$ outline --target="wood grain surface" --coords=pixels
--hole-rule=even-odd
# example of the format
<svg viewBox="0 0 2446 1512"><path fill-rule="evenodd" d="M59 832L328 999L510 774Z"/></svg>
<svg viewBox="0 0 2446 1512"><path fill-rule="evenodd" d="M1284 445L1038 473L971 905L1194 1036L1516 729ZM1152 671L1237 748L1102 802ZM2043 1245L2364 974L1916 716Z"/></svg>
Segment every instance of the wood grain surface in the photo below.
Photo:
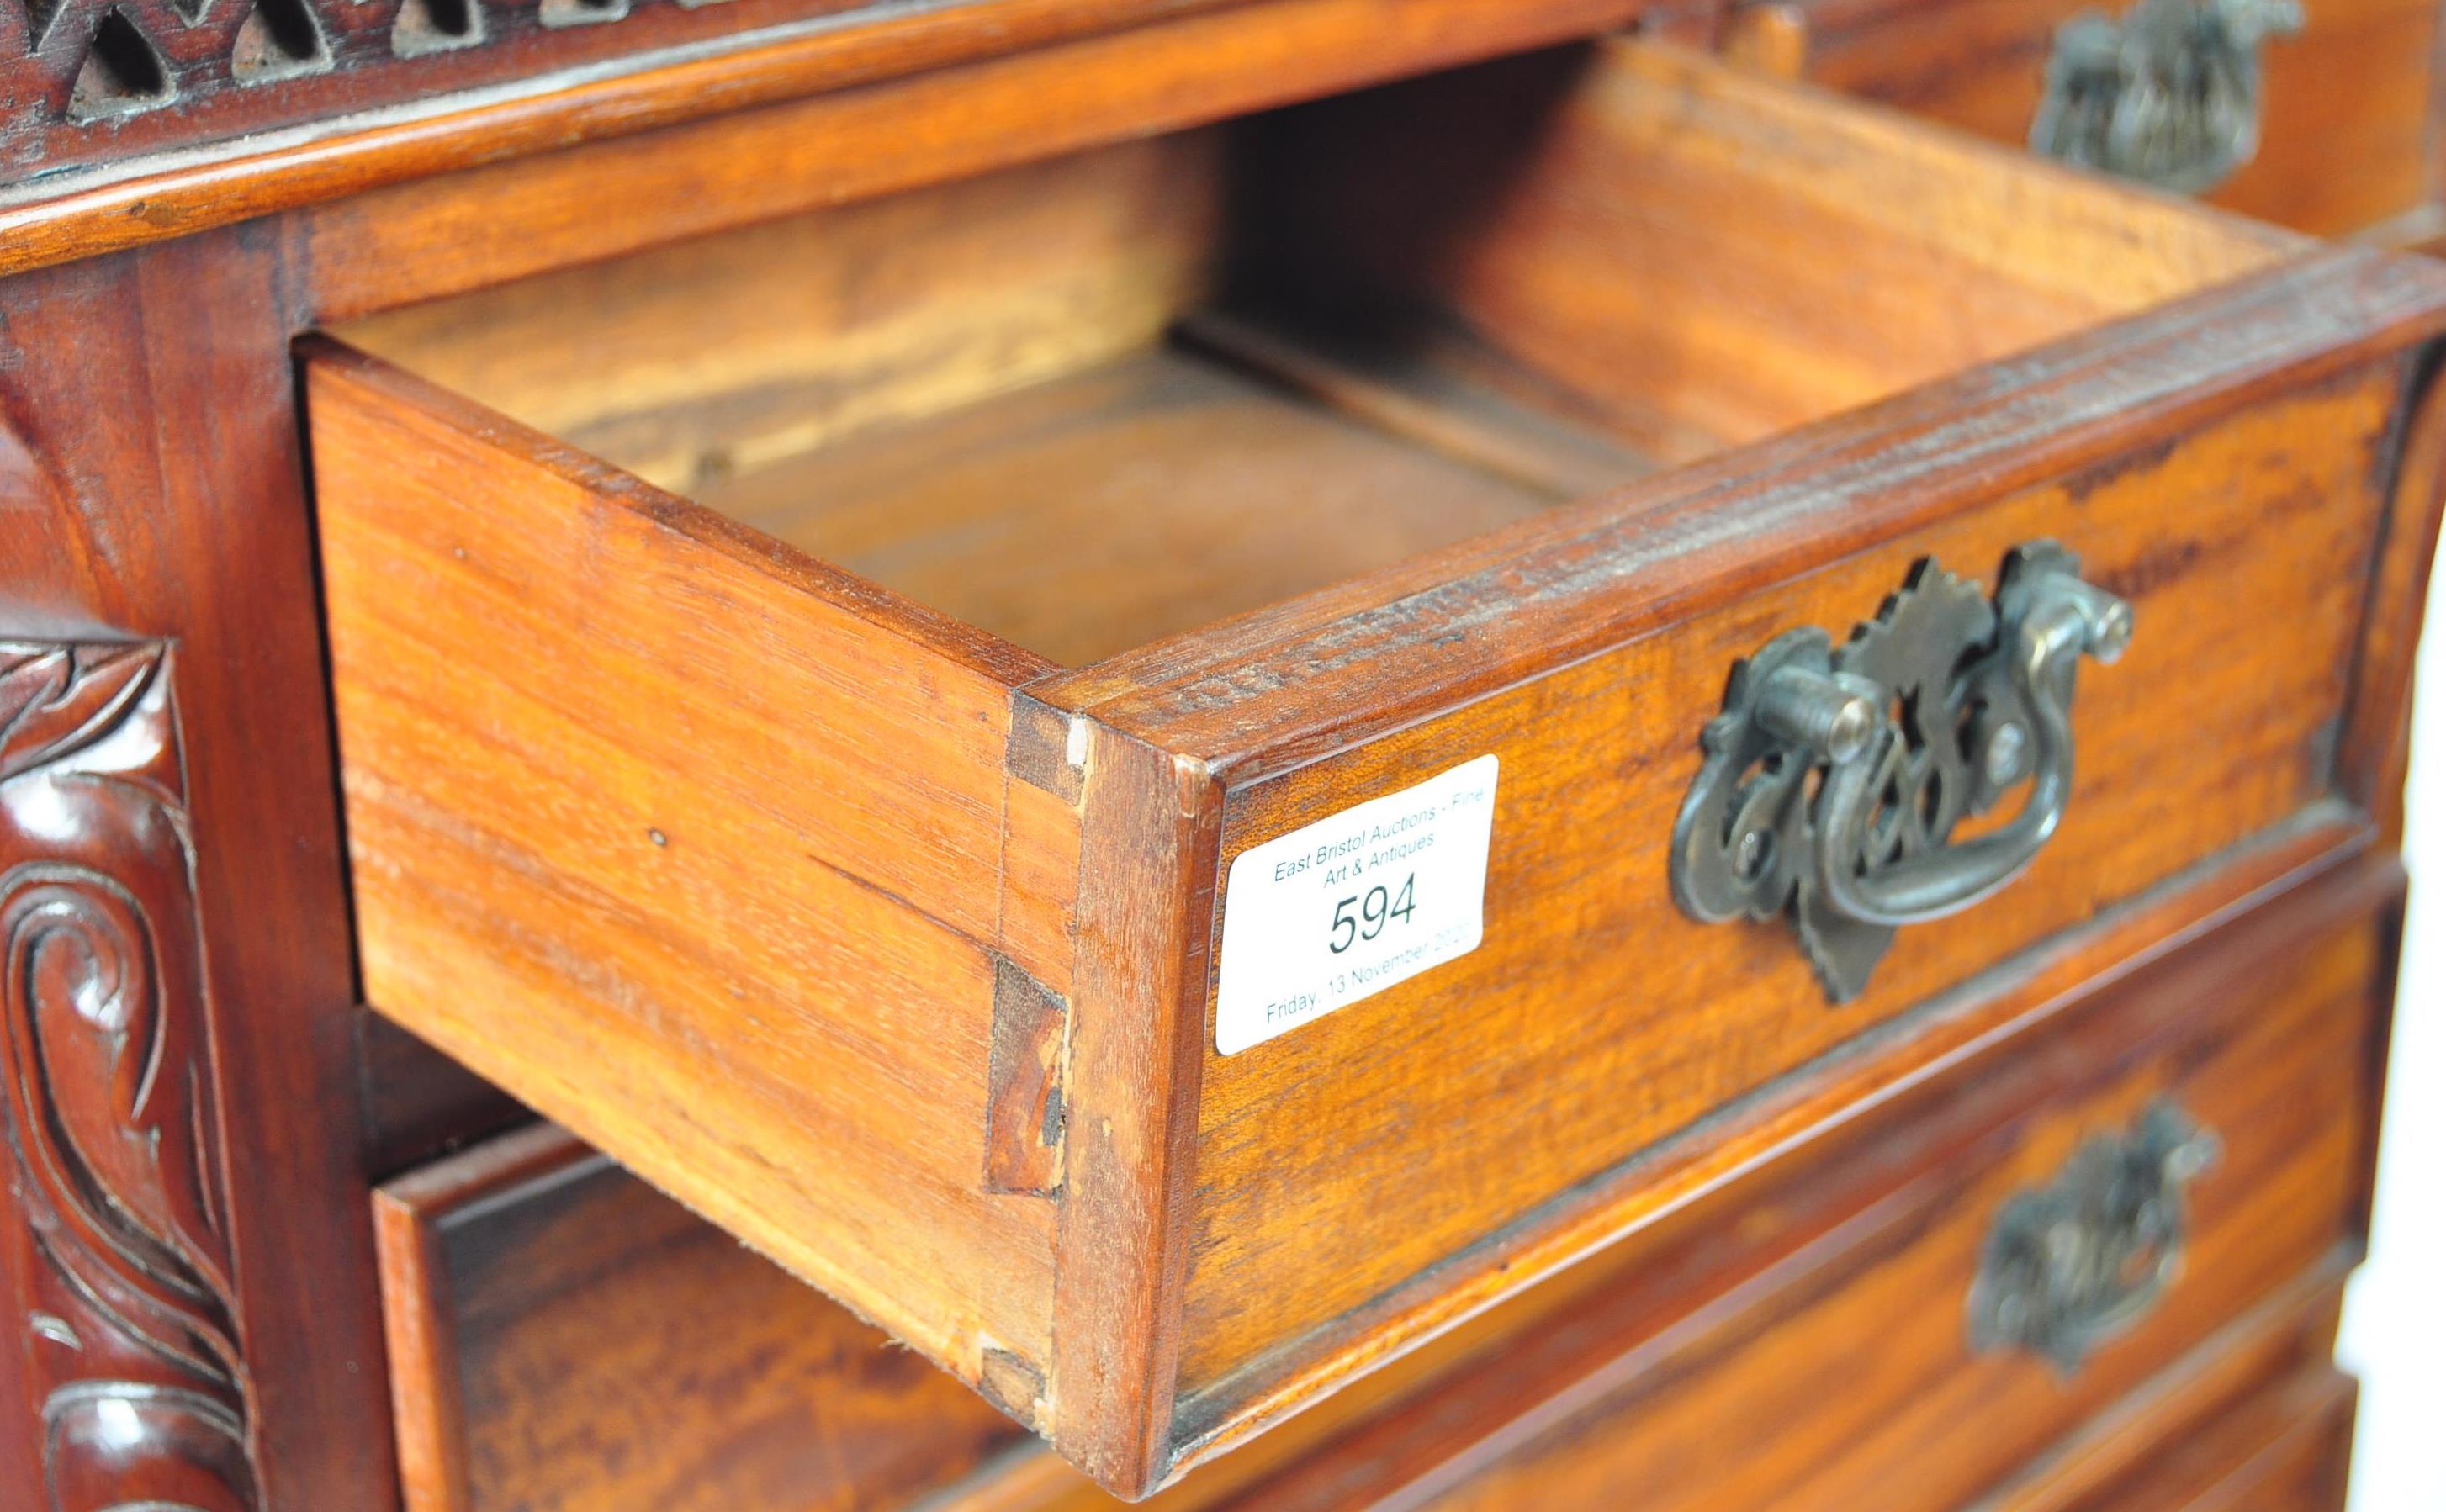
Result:
<svg viewBox="0 0 2446 1512"><path fill-rule="evenodd" d="M2108 968L2365 839L2361 771L2391 701L2407 547L2427 530L2435 489L2397 483L2421 345L2446 325L2446 274L2408 258L2323 249L1970 146L1828 96L1796 94L1669 49L1611 43L915 196L555 280L539 309L604 309L607 367L638 366L637 393L527 351L554 338L507 295L379 323L400 353L675 462L668 476L947 603L922 604L372 358L321 345L308 359L346 792L370 1000L989 1392L1111 1489L1143 1492ZM2080 684L2079 792L2037 868L1986 909L1906 932L1861 1001L1830 1009L1782 925L1699 927L1669 905L1663 849L1731 665L1780 629L1862 621L1923 556L1985 581L2011 546L2057 538L2139 614L2135 651ZM1245 1055L1209 1053L1218 881L1247 847L1492 750L1503 757L1485 944L1470 956ZM1825 240L1861 240L1939 314L1805 310L1765 325L1720 319ZM1338 496L1380 534L1301 569L1362 574L1108 656L1113 645L1297 585L1212 546L1236 507L1291 540ZM1558 477L1598 454L1730 448L1578 504L1536 510L1517 461L1537 435L1572 435ZM1138 596L1120 572L1070 572L1101 511L1140 520L1139 555L1203 572ZM1391 124L1488 119L1435 194ZM756 296L805 248L810 276L762 332ZM1039 499L1043 540L996 538L993 502ZM963 327L928 279L976 280L986 323ZM1421 332L1423 358L1384 366L1353 333ZM704 461L731 423L772 446L732 471ZM694 300L741 349L687 361ZM1045 255L995 256L996 230L1056 226ZM1301 317L1356 287L1358 319L1307 334ZM1847 207L1864 194L1900 205L1880 243ZM839 389L792 435L781 391ZM1371 289L1370 269L1406 244L1415 269ZM1950 298L2008 312L1987 325L1942 313ZM990 632L1021 626L1075 670Z"/></svg>
<svg viewBox="0 0 2446 1512"><path fill-rule="evenodd" d="M298 319L298 271L273 232L253 227L0 282L0 934L6 935L9 1176L0 1186L0 1301L15 1342L0 1353L0 1503L103 1505L154 1500L222 1508L383 1505L396 1494L380 1387L381 1333L361 1150L349 924L313 593L314 559L287 341Z"/></svg>
<svg viewBox="0 0 2446 1512"><path fill-rule="evenodd" d="M1524 518L1558 500L1295 399L1227 366L1162 349L861 441L851 441L700 493L710 506L1064 665L1079 665L1374 569Z"/></svg>
<svg viewBox="0 0 2446 1512"><path fill-rule="evenodd" d="M2339 1383L2327 1366L2342 1270L2359 1235L2365 1124L2379 1080L2361 1072L2380 1036L2399 872L2375 861L2295 887L2128 978L2065 998L1954 1066L1477 1318L1279 1430L1192 1472L1150 1503L1168 1512L1468 1503L1604 1508L1632 1468L1665 1504L2019 1508L2187 1507L2214 1484L2294 1484L2329 1446ZM1042 1450L1014 1449L988 1408L557 1130L545 1127L499 1139L387 1185L380 1201L394 1365L414 1510L732 1505L809 1508L894 1505L922 1486L930 1507L969 1512L1108 1512L1115 1501ZM2079 1141L2127 1127L2136 1108L2166 1096L2239 1141L2191 1188L2193 1241L2163 1306L2069 1376L2038 1360L1970 1351L1961 1316L1985 1226L2014 1187L2045 1181ZM446 1432L463 1438L455 1490L420 1468ZM674 1403L669 1382L701 1383Z"/></svg>
<svg viewBox="0 0 2446 1512"><path fill-rule="evenodd" d="M719 9L671 4L497 5L461 9L416 0L307 1L255 17L258 7L119 8L120 25L103 26L110 7L68 0L9 23L10 56L0 63L0 147L6 151L17 200L41 203L46 179L109 183L183 157L224 164L261 158L266 139L296 147L404 115L423 125L437 116L520 120L499 108L504 98L535 97L575 75L620 83L638 114L656 92L656 75L691 54L733 64L729 70L699 70L751 97L771 93L782 81L736 66L741 54L777 53L775 72L891 70L1121 28L1201 4L1139 0L967 0L914 16L888 0L749 0ZM565 128L586 116L566 107L555 114Z"/></svg>
<svg viewBox="0 0 2446 1512"><path fill-rule="evenodd" d="M1053 1209L1040 1199L980 1191L1003 851L1003 748L1010 685L1041 664L500 422L416 381L334 350L310 371L326 586L367 996L461 1059L626 1159L972 1380L988 1348L1042 1362L1047 1347Z"/></svg>
<svg viewBox="0 0 2446 1512"><path fill-rule="evenodd" d="M2353 1379L2324 1361L2305 1364L2289 1376L2156 1446L2156 1455L2126 1480L2087 1498L2048 1503L2092 1512L2160 1507L2191 1512L2338 1512L2345 1506L2358 1388Z"/></svg>
<svg viewBox="0 0 2446 1512"><path fill-rule="evenodd" d="M317 310L333 321L771 218L1043 159L1080 148L1172 130L1600 32L1637 12L1636 0L1246 0L1212 12L976 64L720 116L687 129L627 136L447 175L428 171L307 214L296 223L312 250Z"/></svg>
<svg viewBox="0 0 2446 1512"><path fill-rule="evenodd" d="M2407 362L2410 394L2396 462L2384 539L2371 585L2371 607L2356 678L2351 719L2342 733L2337 758L2341 791L2374 814L2389 843L2400 844L2403 821L2403 794L2410 756L2412 680L2424 623L2446 495L2446 392L2434 348Z"/></svg>
<svg viewBox="0 0 2446 1512"><path fill-rule="evenodd" d="M2279 258L2287 237L2097 187L2011 158L1660 52L1571 50L1247 122L1120 146L540 277L346 326L345 338L716 510L1071 666L1388 565L1529 514L1549 501L1804 421ZM1201 308L1259 290L1285 308L1257 325ZM1495 360L1468 361L1450 330L1477 330ZM1840 271L1796 249L1837 242L1851 250ZM1818 270L1852 280L1841 296L1809 283ZM1188 349L1161 345L1166 327L1186 320ZM1466 121L1469 138L1420 140Z"/></svg>
<svg viewBox="0 0 2446 1512"><path fill-rule="evenodd" d="M1195 1390L1337 1317L1783 1077L1844 1054L1900 1055L1889 1034L1842 1049L1985 967L2154 888L2317 801L2332 781L2325 738L2345 701L2381 502L2367 486L2399 392L2391 365L2324 393L2278 402L2181 439L2168 454L2014 496L1544 677L1483 694L1454 713L1234 793L1224 814L1224 856L1492 751L1501 758L1483 943L1475 953L1256 1049L1210 1062L1205 1077L1183 1382ZM2141 630L2123 663L2083 674L2075 709L2079 782L2064 822L2031 870L1990 905L1902 932L1860 1000L1832 1008L1785 925L1699 925L1668 907L1665 838L1700 761L1696 732L1718 707L1726 669L1781 628L1815 624L1842 636L1926 557L1975 573L2017 542L2058 538L2083 556L2085 572L2133 602ZM2267 615L2289 626L2282 665L2242 663L2232 650Z"/></svg>
<svg viewBox="0 0 2446 1512"><path fill-rule="evenodd" d="M1268 123L1276 152L1255 177L1271 237L1270 275L1344 301L1404 291L1439 308L1636 435L1667 462L1780 431L2271 265L2303 245L2281 232L2160 198L2117 192L2040 160L1802 89L1770 87L1696 55L1654 44L1609 41L1322 103Z"/></svg>
<svg viewBox="0 0 2446 1512"><path fill-rule="evenodd" d="M2159 1024L2245 993L2226 983L2282 974L2271 964L2312 954L2311 940L2358 931L2376 974L2363 989L2373 1013L2361 1038L2343 1186L2342 1251L2286 1293L2326 1295L2328 1320L2318 1349L2330 1337L2337 1268L2366 1235L2366 1200L2397 916L2392 864L2342 867L2333 853L2213 912L2213 928L2174 924L2186 908L2168 906L2117 937L2083 940L2030 980L1988 984L1992 1001L1953 1020L1958 1036L1920 1072L1897 1079L1875 1071L1811 1083L1794 1113L1740 1136L1715 1162L1681 1163L1671 1151L1642 1174L1661 1200L1628 1224L1589 1223L1546 1247L1521 1250L1519 1269L1533 1272L1562 1253L1578 1260L1526 1288L1496 1280L1445 1289L1421 1285L1407 1348L1331 1365L1332 1394L1316 1399L1317 1380L1292 1375L1277 1388L1276 1404L1298 1403L1306 1410L1232 1425L1191 1451L1195 1464L1151 1503L1174 1509L1407 1504L1414 1475L1434 1482L1520 1416L1545 1423L1549 1391L1575 1401L1571 1359L1609 1358L1617 1335L1590 1322L1599 1309L1643 1338L1712 1313L1710 1298L1788 1258L1929 1151L1923 1114L1932 1099L1975 1104L1994 1093L1975 1078L2043 1059L2060 1071L2086 1062L2080 1054L2044 1050L2054 1024ZM1041 1464L981 1479L969 1494L993 1512L1081 1512L1108 1505L1104 1492ZM1506 1356L1536 1353L1540 1338L1556 1351L1542 1377L1526 1369L1483 1391L1470 1384ZM2198 1367L2229 1388L2262 1372L2262 1353ZM2130 1445L2088 1445L2093 1471L2117 1474L2132 1461ZM1392 1451L1371 1427L1390 1414L1409 1421L1407 1450ZM2031 1467L2032 1492L2061 1484L2055 1472ZM2219 1361L2235 1340L2203 1345ZM2271 1311L2289 1318L2296 1303L2277 1298ZM2255 1338L2266 1318L2240 1330ZM2181 1387L2193 1403L2205 1387Z"/></svg>
<svg viewBox="0 0 2446 1512"><path fill-rule="evenodd" d="M335 335L654 483L722 508L712 490L757 488L762 469L845 440L904 425L1138 353L1214 288L1228 187L1228 131L1209 127L1127 142L884 196L770 218L724 233L344 323Z"/></svg>
<svg viewBox="0 0 2446 1512"><path fill-rule="evenodd" d="M845 197L842 168L870 182L1025 159L1088 140L1106 140L1598 32L1636 15L1640 0L1257 0L1203 8L1195 0L997 0L940 7L889 7L860 28L823 24L751 31L736 46L669 52L538 86L446 97L384 115L341 113L298 130L238 136L213 146L131 159L103 171L40 177L0 191L0 272L50 265L289 211L329 206L343 230L334 242L316 238L323 308L354 313L414 295L419 274L480 280L505 257L530 271L579 257L588 243L633 246L782 212L797 192L801 205ZM486 207L517 219L533 248L480 234ZM610 214L605 192L633 192L640 215ZM791 0L766 0L749 12L782 10ZM514 165L552 162L537 179ZM412 186L447 182L439 196ZM475 180L451 175L492 166Z"/></svg>
<svg viewBox="0 0 2446 1512"><path fill-rule="evenodd" d="M1024 1431L972 1391L550 1125L532 1126L390 1182L376 1199L408 1512L498 1512L588 1508L608 1512L869 1512L958 1480L1025 1437Z"/></svg>
<svg viewBox="0 0 2446 1512"><path fill-rule="evenodd" d="M2374 1092L2358 1074L2373 1021L2374 930L2364 925L2282 961L2262 957L2256 968L2268 992L2228 987L2218 1007L2256 999L2264 1016L2129 1062L2077 1111L2035 1117L1960 1185L1918 1185L1877 1210L1876 1233L1837 1258L1805 1253L1755 1301L1738 1292L1708 1319L1732 1316L1685 1348L1671 1330L1622 1385L1601 1373L1448 1471L1453 1486L1420 1503L1444 1508L1601 1507L1627 1484L1640 1486L1644 1505L1703 1508L1955 1508L2173 1356L2294 1277L2310 1271L2349 1234L2359 1172L2361 1102ZM2066 1372L2041 1360L1969 1352L1962 1302L1995 1214L2008 1194L2049 1180L2080 1138L2124 1126L2150 1098L2169 1096L2226 1141L2223 1160L2190 1189L2194 1236L2179 1277L2137 1330ZM1554 1373L1533 1354L1515 1351L1486 1386L1524 1393ZM2210 998L2183 1003L2208 1018Z"/></svg>
<svg viewBox="0 0 2446 1512"><path fill-rule="evenodd" d="M2320 1404L2332 1404L2341 1387L2349 1417L2350 1378L2338 1378L2333 1354L2344 1288L2331 1269L2303 1277L2238 1316L2207 1343L2050 1447L1976 1503L1982 1512L2095 1512L2176 1503L2158 1478L2167 1465L2183 1460L2193 1468L2180 1478L2197 1491L2203 1479L2250 1484L2250 1475L2233 1476L2271 1447L2299 1442L2300 1430L2318 1422ZM2326 1499L2306 1503L2333 1512L2342 1484L2339 1477ZM2193 1445L2213 1446L2205 1455L2189 1453Z"/></svg>
<svg viewBox="0 0 2446 1512"><path fill-rule="evenodd" d="M357 8L334 41L349 69L219 89L235 38L305 3L180 15L141 0L130 24L175 33L182 111L115 118L0 190L0 764L17 1178L0 1191L0 1292L22 1347L0 1353L0 1499L264 1508L386 1505L396 1493L366 1221L367 1183L521 1114L499 1092L360 1015L363 995L681 1193L715 1229L589 1164L565 1191L515 1159L493 1174L541 1204L542 1229L453 1257L447 1223L391 1257L430 1281L461 1260L499 1311L462 1315L428 1288L399 1361L437 1384L476 1361L484 1464L511 1497L761 1499L779 1482L934 1488L1013 1431L851 1316L712 1237L733 1229L849 1297L1120 1487L1188 1504L1293 1505L1387 1479L1400 1495L1458 1494L1481 1471L1552 1488L1605 1484L1601 1423L1617 1375L1746 1267L1821 1243L1820 1144L2057 1018L2069 994L2145 973L2218 919L2390 839L2399 817L2403 697L2436 527L2439 277L2288 238L1645 47L1572 46L1539 59L1249 122L1253 112L1624 25L1638 0L978 0L806 23L808 0L640 14L551 36L521 9L494 50L396 61L368 53L393 5ZM1626 1125L1689 1132L1628 1153L1498 1234L1482 1230L1589 1152L1530 1139L1476 1176L1474 1217L1353 1305L1204 1334L1225 1163L1209 1159L1205 1047L1216 880L1254 821L1371 779L1497 707L1590 714L1587 771L1636 803L1678 786L1650 690L1691 689L1785 612L1841 625L1929 541L1990 557L2011 520L2136 546L2144 481L2211 488L2269 511L2274 547L2168 532L2113 562L2197 682L2164 696L2227 744L2148 734L2112 772L2090 771L2107 811L2130 823L2034 880L2032 910L1981 944L1933 931L1892 961L1891 991L1847 1020L1768 1003L1788 943L1729 930L1707 949L1756 953L1765 995L1703 1007L1682 1051L1625 1073ZM2271 136L2230 197L2334 231L2430 197L2434 11L2380 0L2316 7L2310 37L2270 49ZM2082 1485L2318 1505L2348 1415L2341 1387L2314 1370L2193 1456L2139 1452ZM1848 6L1891 69L1860 75L1987 111L2044 21L2023 0L1927 10L1898 42L1874 0L1829 0L1782 47L1831 80ZM309 458L291 342L316 325L503 289L438 343L565 407L557 443L439 386L313 346L311 411L335 433ZM1237 501L1229 459L1276 448L1237 489L1279 513L1259 563L1201 551L1134 621L1064 580L1061 533L1189 505L1136 544L1177 560ZM1607 1288L1678 1252L1595 1372L1440 1395L1473 1351L1548 1359ZM928 556L1023 472L1051 507L978 556L1034 552L1035 651L957 551ZM1575 837L1591 931L1686 969L1626 835L1617 854ZM868 489L867 534L804 538L886 579L922 566L925 604L656 488L747 513ZM1360 1117L1325 1227L1416 1210L1401 1139ZM1591 1128L1598 1088L1521 1076L1452 1127ZM1107 1494L1021 1449L960 1488L976 1506L1088 1505ZM673 1412L708 1296L754 1307L701 1400L766 1403L769 1415ZM0 44L49 69L105 6L0 12ZM2327 1196L2219 1253L2227 1312ZM582 1410L529 1389L611 1341L638 1349ZM790 1392L846 1378L875 1411L839 1438ZM926 425L1008 426L931 480ZM448 1484L451 1431L411 1427L411 1485ZM2289 609L2332 652L2264 682ZM1478 984L1526 1018L1576 991L1533 977ZM1332 519L1340 554L1281 571L1303 526ZM313 494L330 570L332 662L318 640ZM2195 798L2232 749L2259 754L2230 803ZM2312 582L2373 517L2364 580ZM1978 1181L1930 1151L1853 1170ZM1879 1268L1830 1260L1829 1297L1877 1297ZM2083 691L2117 730L2143 723L2103 677ZM1111 456L1163 476L1134 487L1080 458ZM1678 6L1658 24L1703 42L1712 18ZM2274 1378L2201 1343L2233 1387ZM649 1425L608 1450L585 1419Z"/></svg>

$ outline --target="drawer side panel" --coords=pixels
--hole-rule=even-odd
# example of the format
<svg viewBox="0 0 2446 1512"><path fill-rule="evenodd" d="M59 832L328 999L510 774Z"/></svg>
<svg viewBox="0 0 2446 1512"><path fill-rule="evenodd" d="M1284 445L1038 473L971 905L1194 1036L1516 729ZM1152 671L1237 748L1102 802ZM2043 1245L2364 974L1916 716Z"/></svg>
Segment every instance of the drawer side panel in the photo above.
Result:
<svg viewBox="0 0 2446 1512"><path fill-rule="evenodd" d="M977 644L862 585L731 534L696 511L372 361L327 347L310 358L308 380L346 807L366 998L373 1004L970 1380L987 1351L1045 1358L1053 1206L1040 1197L984 1194L988 1055L1001 929L1006 744L1011 684L1034 669L1019 652ZM1028 954L1057 949L1038 928Z"/></svg>

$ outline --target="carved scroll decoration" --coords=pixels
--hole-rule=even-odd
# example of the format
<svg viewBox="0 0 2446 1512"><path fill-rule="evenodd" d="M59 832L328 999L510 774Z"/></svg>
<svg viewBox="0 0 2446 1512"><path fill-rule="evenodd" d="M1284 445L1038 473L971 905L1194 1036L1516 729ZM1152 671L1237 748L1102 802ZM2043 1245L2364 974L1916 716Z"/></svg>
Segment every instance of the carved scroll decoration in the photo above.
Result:
<svg viewBox="0 0 2446 1512"><path fill-rule="evenodd" d="M229 1196L210 1037L209 994L168 644L0 642L0 944L5 944L6 1126L22 1233L11 1240L31 1393L40 1400L47 1495L52 1511L244 1512L260 1506L228 1221Z"/></svg>

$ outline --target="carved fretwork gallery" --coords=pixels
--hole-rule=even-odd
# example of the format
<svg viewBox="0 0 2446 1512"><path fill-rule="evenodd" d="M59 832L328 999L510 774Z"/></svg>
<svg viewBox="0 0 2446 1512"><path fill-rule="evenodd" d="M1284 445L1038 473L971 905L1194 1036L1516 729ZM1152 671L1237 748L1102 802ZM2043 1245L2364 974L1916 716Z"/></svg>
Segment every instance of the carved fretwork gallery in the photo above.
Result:
<svg viewBox="0 0 2446 1512"><path fill-rule="evenodd" d="M0 0L0 162L40 161L47 172L103 165L151 150L205 145L375 107L423 104L455 90L507 84L551 71L864 7L872 0Z"/></svg>
<svg viewBox="0 0 2446 1512"><path fill-rule="evenodd" d="M87 1512L116 1506L232 1512L259 1505L250 1445L249 1380L241 1348L201 928L195 905L192 842L168 643L0 644L0 939L6 942L7 1127L16 1204L17 1330L43 1418L45 1467L51 1512Z"/></svg>

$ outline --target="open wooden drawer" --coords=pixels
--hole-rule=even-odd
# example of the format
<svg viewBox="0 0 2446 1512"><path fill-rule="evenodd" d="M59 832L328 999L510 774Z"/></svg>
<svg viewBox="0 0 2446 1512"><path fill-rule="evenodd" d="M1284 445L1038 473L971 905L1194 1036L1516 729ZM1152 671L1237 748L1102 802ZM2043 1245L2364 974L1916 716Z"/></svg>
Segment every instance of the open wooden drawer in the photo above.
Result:
<svg viewBox="0 0 2446 1512"><path fill-rule="evenodd" d="M2446 318L2446 270L2309 244L1660 48L1604 42L914 192L383 316L311 347L306 372L355 899L368 1000L982 1389L1112 1489L1135 1495L1960 1049L2089 967L2154 942L2366 826L2351 805L2383 787L2435 503L2421 358ZM1838 653L1787 631L1845 633L1910 582L1878 628Z"/></svg>

